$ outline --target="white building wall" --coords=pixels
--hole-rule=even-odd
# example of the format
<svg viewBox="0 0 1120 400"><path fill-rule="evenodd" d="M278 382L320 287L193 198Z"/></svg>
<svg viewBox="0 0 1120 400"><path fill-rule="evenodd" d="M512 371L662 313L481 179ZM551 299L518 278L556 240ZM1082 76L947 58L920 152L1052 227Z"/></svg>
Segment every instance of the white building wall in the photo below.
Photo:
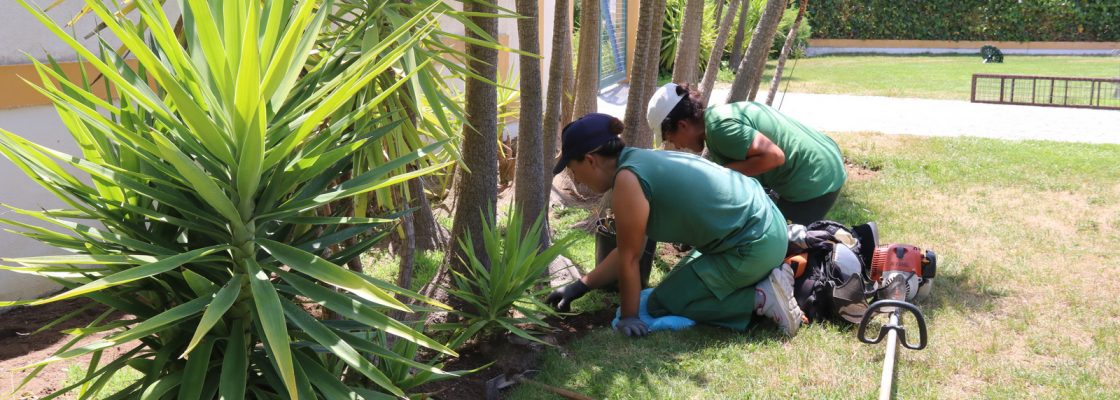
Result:
<svg viewBox="0 0 1120 400"><path fill-rule="evenodd" d="M29 56L45 62L48 54L59 62L76 61L77 53L14 0L0 0L0 65L30 64ZM78 149L51 105L0 110L0 128L59 151L76 154ZM20 208L37 210L64 207L63 203L52 194L30 179L6 158L0 158L0 203ZM18 300L34 298L61 288L47 279L0 270L0 300ZM57 250L33 240L0 230L0 258L7 258L59 254ZM96 16L91 14L82 18L72 27L66 27L87 49L96 50L99 37L83 38L94 30ZM82 9L84 1L68 0L60 3L46 13L53 19L64 25ZM34 222L3 207L0 211L0 217L26 222ZM169 1L165 6L170 18L178 18L177 2ZM31 4L40 8L49 7L54 0L27 0ZM119 41L115 40L110 32L106 31L104 40L112 46L119 46Z"/></svg>
<svg viewBox="0 0 1120 400"><path fill-rule="evenodd" d="M11 132L53 149L73 154L78 152L77 147L53 108L49 105L6 110L0 110L0 128ZM65 207L64 203L29 178L11 162L5 158L0 160L0 188L0 203L23 209L39 210ZM29 275L0 270L0 300L18 300L34 298L61 288L49 280ZM56 250L33 240L3 230L0 234L0 257L5 258L61 254ZM30 223L36 222L33 218L25 217L5 208L0 210L0 217Z"/></svg>

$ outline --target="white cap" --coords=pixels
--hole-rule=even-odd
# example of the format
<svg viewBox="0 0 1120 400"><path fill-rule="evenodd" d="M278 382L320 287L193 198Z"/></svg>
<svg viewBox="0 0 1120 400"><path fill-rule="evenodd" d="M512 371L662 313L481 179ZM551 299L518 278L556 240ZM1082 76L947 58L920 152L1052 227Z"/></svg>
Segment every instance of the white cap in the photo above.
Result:
<svg viewBox="0 0 1120 400"><path fill-rule="evenodd" d="M678 84L670 82L657 89L651 97L647 106L647 122L653 132L654 137L658 139L662 138L661 125L668 115L677 105L685 95L679 95L676 91Z"/></svg>

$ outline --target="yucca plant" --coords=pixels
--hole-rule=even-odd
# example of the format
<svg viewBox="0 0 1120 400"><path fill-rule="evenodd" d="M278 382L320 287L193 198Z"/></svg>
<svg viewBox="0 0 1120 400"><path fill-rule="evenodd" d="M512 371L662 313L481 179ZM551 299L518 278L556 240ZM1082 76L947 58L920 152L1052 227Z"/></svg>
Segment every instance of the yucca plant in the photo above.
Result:
<svg viewBox="0 0 1120 400"><path fill-rule="evenodd" d="M353 155L395 130L397 118L380 111L384 101L429 64L402 60L433 32L437 2L416 11L355 57L349 50L332 48L324 29L336 8L332 1L252 0L179 0L183 23L176 26L152 0L133 0L138 19L102 0L86 0L87 8L122 45L119 52L102 40L98 53L86 49L43 12L20 0L22 6L77 52L80 61L100 74L96 84L112 95L98 96L89 77L65 77L58 64L34 62L43 83L37 89L51 100L81 150L81 155L64 154L0 130L0 152L69 207L58 210L14 210L54 229L3 219L22 234L64 251L66 255L9 259L0 268L52 278L69 290L42 300L0 302L0 306L40 304L83 296L135 317L73 331L74 339L53 356L30 366L29 381L47 364L92 353L84 378L49 397L79 389L78 398L92 398L115 372L128 365L145 375L111 398L377 398L406 395L371 362L374 356L442 376L447 372L398 355L372 338L381 332L453 356L452 349L385 315L390 310L413 311L393 295L446 308L430 299L338 266L374 245L392 225L392 218L359 218L316 212L329 203L387 188L447 166L447 162L432 163L408 173L392 173L445 147L447 140L417 144L418 150L393 157L339 184L339 174L353 168ZM308 310L314 306L329 309L349 321L319 321ZM119 358L101 364L101 351L119 345L128 349ZM388 84L376 79L394 68L406 72L402 79ZM74 346L88 335L113 330L105 338L83 346ZM344 250L325 255L326 248L356 237ZM375 84L377 96L353 96Z"/></svg>
<svg viewBox="0 0 1120 400"><path fill-rule="evenodd" d="M450 295L462 300L468 307L453 312L460 317L459 322L433 327L437 329L456 329L451 342L454 348L461 345L471 338L494 329L504 330L526 339L541 343L545 343L531 334L527 327L546 328L550 326L537 315L555 313L538 299L548 289L546 272L550 263L575 241L575 235L566 235L544 251L539 248L543 217L538 217L530 228L522 235L521 211L516 209L507 216L505 230L483 220L482 235L490 265L483 264L474 252L470 233L460 243L468 258L466 274L453 271L453 286L449 291Z"/></svg>

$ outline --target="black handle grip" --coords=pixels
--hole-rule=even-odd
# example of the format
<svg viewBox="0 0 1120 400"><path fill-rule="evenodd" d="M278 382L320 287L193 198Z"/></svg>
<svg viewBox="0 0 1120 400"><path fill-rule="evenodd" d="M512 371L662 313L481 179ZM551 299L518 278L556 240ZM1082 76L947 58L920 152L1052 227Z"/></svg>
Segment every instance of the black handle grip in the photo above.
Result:
<svg viewBox="0 0 1120 400"><path fill-rule="evenodd" d="M905 347L912 350L921 350L925 348L927 344L927 331L924 316L920 310L914 305L905 301L895 300L880 300L871 304L861 320L858 332L858 337L861 342L869 344L876 344L882 341L892 329L898 332L899 342ZM916 346L906 340L906 329L899 324L886 324L880 327L878 336L873 339L866 337L867 326L878 310L886 307L896 307L900 310L905 310L914 315L919 328L918 343Z"/></svg>

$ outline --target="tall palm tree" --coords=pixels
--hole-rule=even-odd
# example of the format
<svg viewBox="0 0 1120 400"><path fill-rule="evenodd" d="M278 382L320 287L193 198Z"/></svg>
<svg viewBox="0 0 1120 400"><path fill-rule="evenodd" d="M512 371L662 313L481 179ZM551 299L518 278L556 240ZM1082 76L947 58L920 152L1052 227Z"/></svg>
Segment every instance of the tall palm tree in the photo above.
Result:
<svg viewBox="0 0 1120 400"><path fill-rule="evenodd" d="M635 55L630 74L630 84L624 121L626 128L622 138L628 145L646 148L652 147L654 138L646 119L646 105L655 88L657 81L656 74L648 73L651 63L656 69L659 60L661 21L664 10L664 1L654 1L642 2L639 12L639 19L636 34ZM648 33L652 31L656 31L656 36Z"/></svg>
<svg viewBox="0 0 1120 400"><path fill-rule="evenodd" d="M475 238L482 237L482 225L487 224L494 225L497 190L497 141L495 137L497 130L497 88L491 83L497 80L497 51L491 47L475 44L479 42L493 41L497 34L497 20L493 16L496 10L490 3L472 1L464 3L464 12L473 15L470 19L479 29L467 32L471 40L467 42L468 68L474 75L467 78L465 85L465 119L461 149L463 163L457 185L452 230L452 240L464 239L468 233ZM447 263L452 270L466 274L467 255L462 246L452 245L447 252ZM484 266L489 264L482 241L473 241L474 253L478 255Z"/></svg>
<svg viewBox="0 0 1120 400"><path fill-rule="evenodd" d="M715 20L712 22L718 27L721 22L724 11L724 7L726 2L725 0L715 0L716 8L714 14L713 13ZM734 8L733 6L729 8Z"/></svg>
<svg viewBox="0 0 1120 400"><path fill-rule="evenodd" d="M677 52L675 57L672 78L673 82L688 83L695 83L698 77L697 71L700 46L700 39L703 23L703 16L704 0L687 0L683 20L683 24L676 48Z"/></svg>
<svg viewBox="0 0 1120 400"><path fill-rule="evenodd" d="M576 91L573 51L574 47L572 41L570 25L568 29L569 34L564 39L564 47L565 51L560 58L562 67L564 72L562 84L560 124L563 126L574 119L574 106ZM564 2L567 0L558 0L558 2ZM571 18L566 19L571 20Z"/></svg>
<svg viewBox="0 0 1120 400"><path fill-rule="evenodd" d="M653 58L646 60L650 63L644 67L644 73L654 76L658 76L660 69L660 61L665 54L661 54L664 49L659 45L653 45L653 43L660 43L661 38L663 31L661 27L653 27L643 34L650 36L651 44L648 50ZM656 14L653 19L655 25L660 21L664 21L667 11L667 0L649 0L655 4L652 9Z"/></svg>
<svg viewBox="0 0 1120 400"><path fill-rule="evenodd" d="M434 250L444 250L450 242L450 234L436 219L430 202L427 197L425 178L420 178L408 182L411 205L417 210L410 214L414 238L413 241L417 250L429 251Z"/></svg>
<svg viewBox="0 0 1120 400"><path fill-rule="evenodd" d="M566 0L556 0L555 4L553 28L551 61L549 67L549 82L544 107L544 114L542 123L544 172L546 177L551 177L551 161L557 157L557 146L560 129L568 122L562 116L565 93L570 86L565 83L572 77L571 55L571 21L569 17L570 2ZM544 188L546 199L551 193L551 184Z"/></svg>
<svg viewBox="0 0 1120 400"><path fill-rule="evenodd" d="M801 0L797 16L790 29L777 62L777 64L766 100L766 105L772 105L774 99L779 86L786 61L792 49L793 44L796 40L798 29L806 10L807 6L808 0Z"/></svg>
<svg viewBox="0 0 1120 400"><path fill-rule="evenodd" d="M573 118L578 118L588 113L597 112L597 107L599 83L600 17L600 0L582 0L581 5L579 50L575 78L575 91L573 111Z"/></svg>
<svg viewBox="0 0 1120 400"><path fill-rule="evenodd" d="M728 38L733 19L738 8L740 0L732 0L728 6L726 14L719 25L719 30L706 68L705 73L700 85L700 90L703 104L707 104L709 98L717 77L724 47Z"/></svg>
<svg viewBox="0 0 1120 400"><path fill-rule="evenodd" d="M748 100L753 100L759 86L767 58L773 43L773 39L775 35L786 4L786 0L767 0L767 4L763 11L750 42L746 53L737 69L737 74L727 99L728 103Z"/></svg>
<svg viewBox="0 0 1120 400"><path fill-rule="evenodd" d="M753 0L742 0L742 9L739 15L736 33L732 45L732 49L729 61L729 66L732 71L736 72L737 67L740 63L743 52L743 42L745 38L749 16L750 7Z"/></svg>
<svg viewBox="0 0 1120 400"><path fill-rule="evenodd" d="M541 61L537 55L540 51L538 32L539 20L537 13L538 0L516 0L516 8L521 17L517 22L518 36L521 50L529 54L520 54L520 110L518 126L517 160L515 184L515 198L524 220L522 224L524 231L528 231L537 219L544 215L543 223L547 226L547 206L549 193L545 191L546 186L550 187L551 178L546 180L542 132L543 94L541 79ZM542 248L548 245L548 234L541 234Z"/></svg>

